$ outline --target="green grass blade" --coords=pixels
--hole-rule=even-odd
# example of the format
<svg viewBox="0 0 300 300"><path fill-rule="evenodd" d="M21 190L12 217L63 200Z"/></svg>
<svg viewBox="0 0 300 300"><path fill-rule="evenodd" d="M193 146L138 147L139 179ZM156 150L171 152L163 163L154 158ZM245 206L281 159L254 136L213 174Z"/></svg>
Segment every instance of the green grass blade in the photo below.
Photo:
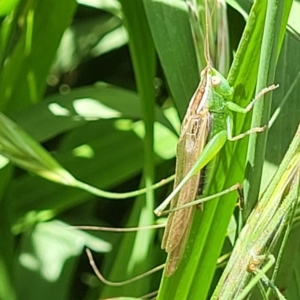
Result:
<svg viewBox="0 0 300 300"><path fill-rule="evenodd" d="M141 107L142 117L145 127L144 150L144 179L146 187L152 186L154 178L154 108L154 89L155 61L155 51L144 9L144 4L142 0L136 1L122 1L121 2L124 15L124 20L129 36L129 45ZM114 259L114 263L113 268L110 268L109 277L117 281L121 274L129 278L149 269L153 264L147 257L153 257L152 246L154 235L153 231L137 232L136 234L124 237L118 248L118 251ZM153 214L154 202L154 195L151 189L145 195L138 198L130 217L127 226L133 226L137 224L140 226L152 224L154 220ZM117 292L113 287L105 287L101 294L101 297L111 297L112 295L133 296L140 296L146 294L150 286L151 278L148 277L142 280L137 287L135 284L118 288ZM124 266L124 257L126 257L126 263Z"/></svg>
<svg viewBox="0 0 300 300"><path fill-rule="evenodd" d="M29 5L25 5L25 1L20 1L14 15L15 23L20 17L23 21L22 26L11 32L11 36L7 39L7 44L13 39L14 44L8 44L3 48L8 48L5 52L7 56L2 60L6 62L0 71L0 96L1 100L0 107L0 111L12 112L29 105L38 102L45 89L47 75L56 53L57 48L63 33L70 21L74 13L76 6L76 1L72 0L68 0L61 2L53 0L42 2L34 0L35 1L27 1Z"/></svg>
<svg viewBox="0 0 300 300"><path fill-rule="evenodd" d="M280 234L279 230L285 229L284 223L289 213L298 199L299 177L299 168L300 160L299 149L300 141L299 132L300 126L277 172L271 181L266 191L249 217L246 224L241 233L232 253L229 261L214 293L213 299L219 299L219 297L224 297L224 299L235 299L246 286L251 277L251 273L247 270L253 267L255 272L255 266L251 266L251 260L255 261L259 256L264 254L269 255L268 248L275 236ZM258 264L257 268L261 268Z"/></svg>
<svg viewBox="0 0 300 300"><path fill-rule="evenodd" d="M200 78L197 67L197 63L195 53L187 11L187 7L183 1L168 1L164 0L156 1L145 1L145 8L155 46L157 52L176 106L182 119L185 113L189 101L197 85Z"/></svg>
<svg viewBox="0 0 300 300"><path fill-rule="evenodd" d="M13 271L14 261L14 242L10 227L11 221L9 217L8 207L8 203L7 199L4 195L6 189L10 179L12 175L12 167L4 163L2 158L2 165L0 173L1 180L0 189L0 206L2 214L0 221L0 231L2 242L1 240L0 249L0 298L4 299L13 300L17 299L16 295L15 276Z"/></svg>
<svg viewBox="0 0 300 300"><path fill-rule="evenodd" d="M262 42L261 56L259 69L258 73L256 93L259 93L264 87L268 86L274 82L275 71L278 58L283 40L285 26L282 25L287 24L288 17L291 7L293 1L279 2L268 1L268 5L266 15L266 21L264 29L264 36ZM246 179L244 183L245 209L243 212L243 220L247 218L256 202L255 199L258 199L261 177L267 138L267 130L263 134L257 135L251 135L249 139L249 148L247 158L247 164L250 166L247 170ZM263 126L268 123L270 116L271 104L271 93L265 95L261 101L258 101L253 111L253 116L251 124L251 127Z"/></svg>

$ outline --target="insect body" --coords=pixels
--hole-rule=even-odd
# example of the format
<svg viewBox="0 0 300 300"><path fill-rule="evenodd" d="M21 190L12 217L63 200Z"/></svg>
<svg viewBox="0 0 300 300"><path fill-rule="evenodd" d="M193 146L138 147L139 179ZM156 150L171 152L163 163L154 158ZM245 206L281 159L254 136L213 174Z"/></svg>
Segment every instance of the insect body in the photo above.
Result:
<svg viewBox="0 0 300 300"><path fill-rule="evenodd" d="M225 78L216 70L208 65L202 72L201 77L201 81L195 93L192 98L182 125L182 129L177 148L177 157L174 189L161 205L154 210L156 214L160 216L171 201L170 213L168 220L163 239L162 246L169 254L169 258L166 269L166 276L172 275L175 271L181 258L189 232L192 221L194 209L192 206L197 203L192 203L196 198L201 170L216 156L227 140L231 141L235 141L255 132L260 132L264 130L264 127L256 127L249 130L236 136L232 136L232 111L238 112L244 114L250 111L257 100L261 98L264 94L277 88L279 86L273 85L264 89L250 102L245 109L230 101L233 94L233 90ZM232 189L228 189L225 193L232 191ZM221 193L215 194L219 196Z"/></svg>
<svg viewBox="0 0 300 300"><path fill-rule="evenodd" d="M226 104L226 100L232 96L233 90L222 75L217 71L208 65L202 72L201 77L201 81L196 91L191 100L186 114L182 124L181 132L177 148L177 157L174 190L178 187L194 167L197 160L201 155L208 140L226 128L226 119L228 115ZM169 216L163 239L162 246L169 254L169 258L166 269L166 275L169 276L174 273L181 258L184 249L191 225L195 208L190 207L188 208L172 212ZM195 200L198 191L199 181L201 177L201 170L191 176L171 202L171 209Z"/></svg>

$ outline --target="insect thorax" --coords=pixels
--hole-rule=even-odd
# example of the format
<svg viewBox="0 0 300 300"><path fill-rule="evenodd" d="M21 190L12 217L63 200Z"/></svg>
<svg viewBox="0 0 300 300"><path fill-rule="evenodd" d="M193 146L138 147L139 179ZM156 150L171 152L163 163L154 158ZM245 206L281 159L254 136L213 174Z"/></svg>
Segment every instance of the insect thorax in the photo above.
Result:
<svg viewBox="0 0 300 300"><path fill-rule="evenodd" d="M225 101L223 97L216 92L212 91L213 95L212 100L210 100L208 104L208 108L211 113L225 113Z"/></svg>
<svg viewBox="0 0 300 300"><path fill-rule="evenodd" d="M224 110L225 108L223 110L211 111L210 112L210 127L211 129L210 134L210 138L216 134L217 133L221 131L225 128L226 128L226 123L227 115Z"/></svg>

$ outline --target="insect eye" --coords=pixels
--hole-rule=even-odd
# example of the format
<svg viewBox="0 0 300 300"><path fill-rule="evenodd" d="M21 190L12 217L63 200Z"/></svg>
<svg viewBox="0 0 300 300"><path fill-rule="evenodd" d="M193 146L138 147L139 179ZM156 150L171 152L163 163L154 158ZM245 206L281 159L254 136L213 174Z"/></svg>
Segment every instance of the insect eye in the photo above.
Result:
<svg viewBox="0 0 300 300"><path fill-rule="evenodd" d="M221 81L220 77L216 76L212 76L211 79L211 83L213 87L214 85L214 87L219 85L221 82Z"/></svg>

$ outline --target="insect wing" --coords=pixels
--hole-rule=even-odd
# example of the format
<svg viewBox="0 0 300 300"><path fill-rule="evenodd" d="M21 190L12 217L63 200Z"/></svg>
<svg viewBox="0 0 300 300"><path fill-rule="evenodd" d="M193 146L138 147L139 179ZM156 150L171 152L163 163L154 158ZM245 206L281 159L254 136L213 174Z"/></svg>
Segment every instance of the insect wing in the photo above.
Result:
<svg viewBox="0 0 300 300"><path fill-rule="evenodd" d="M179 184L193 166L205 147L210 130L210 114L207 108L208 103L211 92L207 84L207 79L208 73L206 68L205 71L207 72L202 74L202 79L191 101L187 112L183 122L182 129L177 148L176 174L175 179L174 188ZM162 243L162 248L166 250L169 254L169 258L166 269L166 275L169 276L173 274L177 267L183 253L192 222L194 211L194 207L190 207L172 213L169 215ZM178 207L195 199L197 195L201 174L199 172L190 179L181 190L173 199L171 203L171 208Z"/></svg>

